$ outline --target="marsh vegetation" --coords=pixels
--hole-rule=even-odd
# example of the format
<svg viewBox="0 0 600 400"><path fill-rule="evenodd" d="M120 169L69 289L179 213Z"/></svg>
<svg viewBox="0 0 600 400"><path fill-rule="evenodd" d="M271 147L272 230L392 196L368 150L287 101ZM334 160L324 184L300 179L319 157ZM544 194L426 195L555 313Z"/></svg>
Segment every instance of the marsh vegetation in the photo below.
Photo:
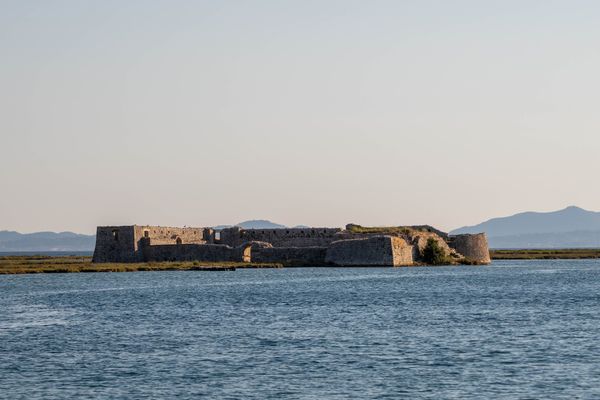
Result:
<svg viewBox="0 0 600 400"><path fill-rule="evenodd" d="M506 250L490 250L490 255L492 259L499 260L541 259L591 259L600 258L600 249L528 249Z"/></svg>
<svg viewBox="0 0 600 400"><path fill-rule="evenodd" d="M0 258L0 274L56 273L95 272L124 272L147 271L192 270L206 271L233 270L240 268L281 268L282 264L262 263L222 262L215 263L211 262L162 262L140 263L92 263L91 257L71 256L58 257L44 256L5 256Z"/></svg>

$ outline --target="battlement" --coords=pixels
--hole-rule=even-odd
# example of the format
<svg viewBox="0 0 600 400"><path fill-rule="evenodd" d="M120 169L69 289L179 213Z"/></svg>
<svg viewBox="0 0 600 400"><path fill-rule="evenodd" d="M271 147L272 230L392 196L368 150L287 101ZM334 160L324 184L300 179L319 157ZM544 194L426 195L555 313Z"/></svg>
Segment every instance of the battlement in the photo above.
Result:
<svg viewBox="0 0 600 400"><path fill-rule="evenodd" d="M307 228L291 228L269 229L243 229L238 227L226 228L220 232L220 243L229 245L234 247L249 241L259 241L271 243L275 247L320 247L327 246L336 239L335 235L342 230L339 228L319 228L315 227Z"/></svg>

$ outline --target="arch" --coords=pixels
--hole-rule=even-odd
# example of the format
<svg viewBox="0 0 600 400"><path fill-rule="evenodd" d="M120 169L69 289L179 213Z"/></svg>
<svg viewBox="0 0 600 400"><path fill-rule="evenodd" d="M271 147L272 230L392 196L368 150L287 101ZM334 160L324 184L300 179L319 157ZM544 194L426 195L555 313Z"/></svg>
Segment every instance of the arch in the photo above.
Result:
<svg viewBox="0 0 600 400"><path fill-rule="evenodd" d="M242 262L252 262L252 249L258 249L271 248L273 247L270 243L261 241L248 241L250 242L245 242L235 248L238 252L238 257L240 257Z"/></svg>
<svg viewBox="0 0 600 400"><path fill-rule="evenodd" d="M177 237L176 240L176 244L180 245L181 243L182 245L182 239L179 237Z"/></svg>

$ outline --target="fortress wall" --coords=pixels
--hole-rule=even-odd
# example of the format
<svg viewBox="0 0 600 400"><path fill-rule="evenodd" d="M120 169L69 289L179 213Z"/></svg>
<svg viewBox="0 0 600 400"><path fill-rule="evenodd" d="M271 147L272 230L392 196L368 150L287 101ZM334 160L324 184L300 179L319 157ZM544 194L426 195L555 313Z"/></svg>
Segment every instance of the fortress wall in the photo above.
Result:
<svg viewBox="0 0 600 400"><path fill-rule="evenodd" d="M404 232L386 234L364 233L353 233L346 231L341 232L336 235L336 240L349 240L366 239L379 236L385 236L402 239L409 245L412 246L412 260L418 260L422 259L423 251L427 244L429 238L431 238L435 240L441 248L443 248L446 254L449 255L454 252L449 246L444 236L440 236L437 232L439 232L447 236L446 234L431 227L426 225L416 226L419 230L412 230L413 226L407 228L412 229ZM431 231L426 231L425 229L429 229Z"/></svg>
<svg viewBox="0 0 600 400"><path fill-rule="evenodd" d="M136 253L137 244L134 226L103 226L97 227L96 242L93 258L93 262L98 263L121 262L134 262L141 261L141 255Z"/></svg>
<svg viewBox="0 0 600 400"><path fill-rule="evenodd" d="M327 250L326 259L327 262L342 266L388 266L413 265L412 250L412 246L409 246L404 239L398 237L386 236L373 236L365 239L360 239L344 240L333 242Z"/></svg>
<svg viewBox="0 0 600 400"><path fill-rule="evenodd" d="M242 229L236 227L225 229L221 232L221 243L235 247L245 242L254 241L259 241L271 243L275 247L324 247L336 240L335 234L342 230L339 228L307 228L273 229Z"/></svg>
<svg viewBox="0 0 600 400"><path fill-rule="evenodd" d="M242 254L240 249L234 249L228 246L212 244L183 244L177 245L169 244L167 245L156 245L144 246L143 251L144 257L144 261L149 262L176 261L205 261L209 262L230 261L242 261Z"/></svg>
<svg viewBox="0 0 600 400"><path fill-rule="evenodd" d="M243 239L243 235L241 233L241 228L237 227L232 227L224 229L219 232L219 243L227 245L232 247L236 247L249 241Z"/></svg>
<svg viewBox="0 0 600 400"><path fill-rule="evenodd" d="M203 244L207 242L205 238L205 228L185 228L171 227L149 226L135 226L135 232L138 240L144 237L147 237L151 239L153 245L170 244L176 244L178 238L180 239L182 244Z"/></svg>
<svg viewBox="0 0 600 400"><path fill-rule="evenodd" d="M287 248L281 247L274 247L270 248L253 248L251 254L251 262L278 263L282 263L291 266L320 266L325 265L325 257L327 248L323 247L291 247Z"/></svg>
<svg viewBox="0 0 600 400"><path fill-rule="evenodd" d="M459 253L463 255L466 259L483 264L489 264L491 260L489 252L488 242L485 233L480 233L478 234L467 234L450 236L449 245Z"/></svg>
<svg viewBox="0 0 600 400"><path fill-rule="evenodd" d="M153 241L151 243L157 245L166 244L176 244L180 240L182 244L201 244L206 243L205 236L207 236L207 230L203 228L184 228L149 226L134 226L106 226L97 228L96 245L94 253L93 262L101 263L112 262L142 262L144 258L141 251L140 241L144 239Z"/></svg>
<svg viewBox="0 0 600 400"><path fill-rule="evenodd" d="M413 257L413 246L408 245L404 239L396 237L392 237L391 242L393 258L393 266L408 266L413 265L414 260Z"/></svg>
<svg viewBox="0 0 600 400"><path fill-rule="evenodd" d="M146 226L98 226L93 262L125 262L160 261L238 261L277 262L294 265L322 265L329 263L340 265L411 265L413 261L421 259L423 250L429 238L435 239L448 254L459 253L468 260L483 264L491 263L486 234L450 236L447 241L434 232L412 231L394 235L350 234L337 228L307 228L259 230L243 230L238 227L222 230L220 240L222 244L216 245L214 230L207 228L185 228Z"/></svg>

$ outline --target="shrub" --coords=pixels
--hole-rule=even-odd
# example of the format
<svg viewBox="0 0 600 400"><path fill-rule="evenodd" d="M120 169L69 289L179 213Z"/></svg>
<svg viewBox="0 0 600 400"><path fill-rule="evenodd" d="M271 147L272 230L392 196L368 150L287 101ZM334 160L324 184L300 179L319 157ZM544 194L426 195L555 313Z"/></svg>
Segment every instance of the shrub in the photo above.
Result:
<svg viewBox="0 0 600 400"><path fill-rule="evenodd" d="M441 265L449 263L447 256L444 249L439 245L438 241L432 238L429 238L425 247L423 251L423 258L425 263L432 265Z"/></svg>

